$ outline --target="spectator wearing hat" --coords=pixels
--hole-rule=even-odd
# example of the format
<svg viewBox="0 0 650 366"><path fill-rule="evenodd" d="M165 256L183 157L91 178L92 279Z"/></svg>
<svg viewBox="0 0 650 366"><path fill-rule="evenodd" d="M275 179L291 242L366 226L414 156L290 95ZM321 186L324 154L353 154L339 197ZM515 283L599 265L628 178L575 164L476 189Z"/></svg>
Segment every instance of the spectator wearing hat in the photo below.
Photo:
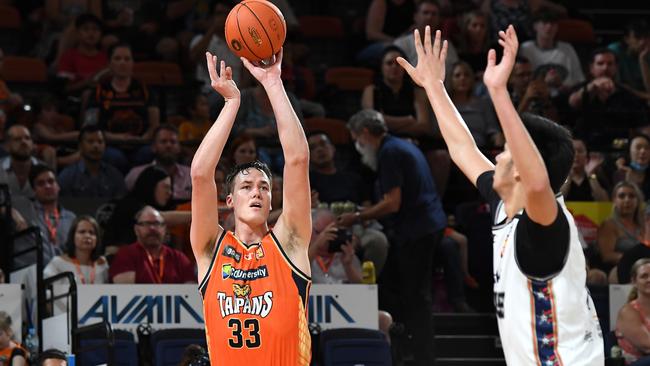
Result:
<svg viewBox="0 0 650 366"><path fill-rule="evenodd" d="M545 67L543 78L549 84L559 84L565 87L569 87L584 81L585 79L578 56L574 48L569 43L563 42L557 40L559 14L544 8L539 11L533 18L533 26L535 34L535 38L525 42L521 45L520 54L530 60L534 69L548 65L553 65L553 67Z"/></svg>

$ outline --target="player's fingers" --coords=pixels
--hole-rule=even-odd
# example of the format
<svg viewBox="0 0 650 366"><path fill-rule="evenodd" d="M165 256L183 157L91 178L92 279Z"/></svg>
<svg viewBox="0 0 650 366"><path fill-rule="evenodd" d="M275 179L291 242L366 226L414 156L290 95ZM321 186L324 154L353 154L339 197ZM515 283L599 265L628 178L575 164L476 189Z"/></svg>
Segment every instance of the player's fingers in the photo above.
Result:
<svg viewBox="0 0 650 366"><path fill-rule="evenodd" d="M280 64L280 65L282 64L283 54L283 47L281 47L278 53L277 53L275 62Z"/></svg>
<svg viewBox="0 0 650 366"><path fill-rule="evenodd" d="M207 66L211 80L215 80L219 77L216 74L216 67L215 67L213 55L212 55L208 52L206 52L206 56Z"/></svg>
<svg viewBox="0 0 650 366"><path fill-rule="evenodd" d="M494 49L490 49L488 53L487 60L487 65L488 67L492 67L495 66L496 62L496 52Z"/></svg>
<svg viewBox="0 0 650 366"><path fill-rule="evenodd" d="M430 32L427 32L427 35L425 35L425 45L426 43L428 49L432 49L434 57L439 57L440 53L441 43L441 34L439 30L435 30L435 38L433 43L433 47L431 48L431 37ZM428 40L427 38L428 35Z"/></svg>
<svg viewBox="0 0 650 366"><path fill-rule="evenodd" d="M243 57L240 57L241 60L244 65L249 72L253 73L253 71L255 68L255 66L247 59Z"/></svg>
<svg viewBox="0 0 650 366"><path fill-rule="evenodd" d="M414 32L414 40L417 56L418 54L418 59L425 54L425 49L424 51L420 35L419 30L415 29Z"/></svg>
<svg viewBox="0 0 650 366"><path fill-rule="evenodd" d="M226 69L226 78L227 80L231 80L233 79L232 74L232 68L229 66L227 66Z"/></svg>
<svg viewBox="0 0 650 366"><path fill-rule="evenodd" d="M448 49L448 42L446 39L443 43L441 52L440 53L440 59L443 63L444 66L444 61L446 60Z"/></svg>
<svg viewBox="0 0 650 366"><path fill-rule="evenodd" d="M225 73L226 65L225 67L225 62L223 59L220 63L220 70L219 74L220 78L224 78L226 77Z"/></svg>
<svg viewBox="0 0 650 366"><path fill-rule="evenodd" d="M515 43L513 44L518 45L518 39L514 26L511 24L508 29L508 30L510 34L510 39Z"/></svg>

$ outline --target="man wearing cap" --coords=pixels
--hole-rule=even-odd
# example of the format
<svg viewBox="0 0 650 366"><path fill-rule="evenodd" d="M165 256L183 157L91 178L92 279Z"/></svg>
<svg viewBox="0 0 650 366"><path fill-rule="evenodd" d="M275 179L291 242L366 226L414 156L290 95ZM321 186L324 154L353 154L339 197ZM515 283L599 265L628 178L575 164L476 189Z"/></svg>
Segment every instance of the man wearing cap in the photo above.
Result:
<svg viewBox="0 0 650 366"><path fill-rule="evenodd" d="M558 25L559 15L547 9L543 8L534 16L533 25L535 33L535 39L524 42L520 48L520 55L531 61L534 70L544 65L554 65L554 67L547 67L547 71L544 77L545 81L549 84L561 83L565 87L570 87L585 80L579 59L575 50L569 43L557 41ZM566 72L562 71L558 72L558 69L566 69ZM562 82L561 80L565 74L566 76Z"/></svg>

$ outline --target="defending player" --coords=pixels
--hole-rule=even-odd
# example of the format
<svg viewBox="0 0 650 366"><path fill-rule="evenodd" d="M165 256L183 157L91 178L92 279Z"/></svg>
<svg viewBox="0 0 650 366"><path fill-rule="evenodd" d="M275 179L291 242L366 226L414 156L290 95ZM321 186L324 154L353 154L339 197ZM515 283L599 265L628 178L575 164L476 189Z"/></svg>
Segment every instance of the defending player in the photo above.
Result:
<svg viewBox="0 0 650 366"><path fill-rule="evenodd" d="M480 153L467 127L449 98L443 85L447 44L441 42L440 31L436 32L435 41L432 46L430 31L427 27L423 47L417 30L414 37L419 60L416 68L401 58L397 60L417 84L425 88L453 160L491 205L493 228L494 297L501 339L506 360L509 365L604 365L602 334L593 303L586 287L585 261L574 222L561 197L556 195L569 173L574 155L570 133L562 127L542 117L528 114L520 118L511 102L506 86L517 53L518 43L514 28L510 26L506 32L499 32L499 43L504 49L502 61L497 65L495 51L490 49L484 80L493 102L506 139L505 150L496 157L496 166Z"/></svg>
<svg viewBox="0 0 650 366"><path fill-rule="evenodd" d="M256 162L235 167L225 180L228 188L227 205L232 208L235 221L235 232L225 231L218 223L217 192L214 177L215 169L231 130L240 104L240 93L232 78L232 70L221 61L219 74L216 68L217 58L206 52L212 87L225 98L225 106L198 148L192 163L192 219L190 237L193 251L198 264L199 288L203 297L208 348L212 364L227 364L308 365L310 358L310 341L305 310L310 284L310 266L307 252L311 234L310 193L308 174L309 151L304 133L297 117L290 104L280 78L281 50L274 64L266 68L256 67L242 57L243 64L261 84L268 95L277 121L278 133L285 159L284 173L283 212L271 232L266 224L271 207L271 173L264 163Z"/></svg>

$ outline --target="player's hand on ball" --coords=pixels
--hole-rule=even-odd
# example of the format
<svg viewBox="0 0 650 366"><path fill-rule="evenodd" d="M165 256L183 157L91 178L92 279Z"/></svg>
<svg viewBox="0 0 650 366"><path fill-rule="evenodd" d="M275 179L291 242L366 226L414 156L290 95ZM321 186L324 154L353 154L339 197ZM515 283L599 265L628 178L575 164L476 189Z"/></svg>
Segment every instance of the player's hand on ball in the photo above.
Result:
<svg viewBox="0 0 650 366"><path fill-rule="evenodd" d="M273 56L275 59L273 63L269 65L261 66L255 65L245 58L241 56L241 59L244 65L253 76L266 88L273 85L277 83L282 83L280 76L281 76L281 67L283 55L283 48L281 48L277 55Z"/></svg>
<svg viewBox="0 0 650 366"><path fill-rule="evenodd" d="M240 99L240 92L232 77L232 68L226 66L223 60L220 63L220 69L217 73L217 57L206 51L207 66L211 80L211 87L227 100L236 99Z"/></svg>

